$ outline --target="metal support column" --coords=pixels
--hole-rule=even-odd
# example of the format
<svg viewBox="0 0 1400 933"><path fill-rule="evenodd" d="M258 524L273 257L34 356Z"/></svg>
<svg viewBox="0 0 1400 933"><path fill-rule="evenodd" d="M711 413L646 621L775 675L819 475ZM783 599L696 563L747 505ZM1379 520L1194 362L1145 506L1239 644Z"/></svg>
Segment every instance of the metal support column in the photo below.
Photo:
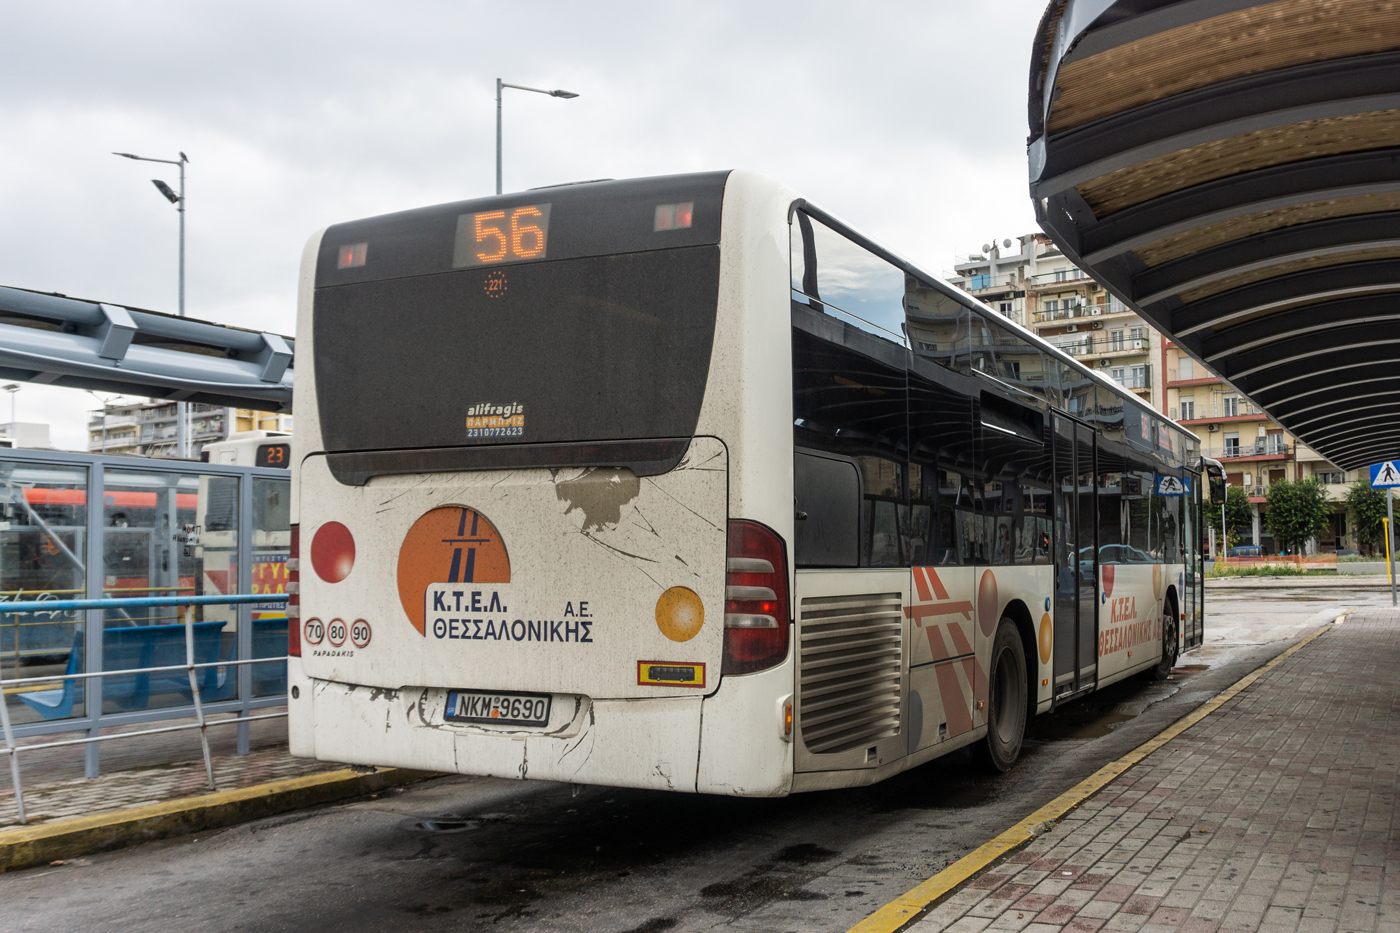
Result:
<svg viewBox="0 0 1400 933"><path fill-rule="evenodd" d="M253 540L255 532L253 525L253 478L245 472L240 477L239 492L237 551L238 569L235 592L242 594L251 593ZM250 747L249 705L252 699L252 665L240 665L237 670L238 697L241 702L237 715L240 721L237 727L237 755L249 755ZM250 659L253 655L252 620L252 605L238 604L237 659Z"/></svg>
<svg viewBox="0 0 1400 933"><path fill-rule="evenodd" d="M1393 489L1386 488L1387 508L1386 539L1388 574L1390 580L1392 596L1392 607L1397 606L1397 582L1395 577L1394 534Z"/></svg>
<svg viewBox="0 0 1400 933"><path fill-rule="evenodd" d="M84 580L85 595L89 599L103 598L105 564L103 550L103 535L105 492L103 462L89 463L87 480L86 549ZM101 609L89 609L82 612L85 638L84 671L96 672L103 670L102 639L105 611ZM103 678L87 679L84 689L84 714L88 722L87 733L90 739L100 735L100 718L102 711ZM90 742L85 749L84 778L95 779L100 775L100 742Z"/></svg>

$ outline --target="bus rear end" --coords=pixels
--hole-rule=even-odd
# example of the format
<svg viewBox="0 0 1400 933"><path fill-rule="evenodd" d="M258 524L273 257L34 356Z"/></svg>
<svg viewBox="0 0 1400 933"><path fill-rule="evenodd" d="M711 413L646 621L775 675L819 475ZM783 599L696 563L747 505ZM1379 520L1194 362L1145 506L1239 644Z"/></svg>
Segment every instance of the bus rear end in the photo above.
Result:
<svg viewBox="0 0 1400 933"><path fill-rule="evenodd" d="M740 675L781 665L788 655L787 556L783 538L762 522L730 522L731 445L699 427L710 381L721 276L720 229L727 174L717 173L544 189L331 226L307 248L297 346L314 364L297 385L294 451L297 607L290 650L292 752L347 763L696 791L704 699L715 695L722 674Z"/></svg>

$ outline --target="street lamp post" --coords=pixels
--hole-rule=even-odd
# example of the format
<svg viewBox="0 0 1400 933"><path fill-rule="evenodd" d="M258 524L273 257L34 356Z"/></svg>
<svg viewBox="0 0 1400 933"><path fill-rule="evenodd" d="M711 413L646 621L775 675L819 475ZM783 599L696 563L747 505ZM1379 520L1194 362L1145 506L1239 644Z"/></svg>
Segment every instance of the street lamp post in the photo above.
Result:
<svg viewBox="0 0 1400 933"><path fill-rule="evenodd" d="M105 400L93 390L86 390L102 403L101 453L105 455L108 435L108 413L112 400Z"/></svg>
<svg viewBox="0 0 1400 933"><path fill-rule="evenodd" d="M577 93L560 89L548 90L506 83L498 78L496 82L496 194L502 194L502 92L504 88L510 88L545 94L556 98L569 99L579 97Z"/></svg>
<svg viewBox="0 0 1400 933"><path fill-rule="evenodd" d="M21 388L19 384L12 383L4 386L4 390L10 394L11 400L11 421L10 436L13 444L17 430L15 425L16 421L16 397Z"/></svg>
<svg viewBox="0 0 1400 933"><path fill-rule="evenodd" d="M185 206L186 202L185 185L186 178L185 167L189 160L185 153L179 151L177 160L170 160L144 157L130 153L116 152L112 154L133 160L176 165L179 171L179 189L177 194L165 181L152 179L152 183L165 198L175 205L179 214L178 314L185 317ZM188 459L191 455L190 434L188 426L188 403L179 400L177 404L177 452L179 457Z"/></svg>

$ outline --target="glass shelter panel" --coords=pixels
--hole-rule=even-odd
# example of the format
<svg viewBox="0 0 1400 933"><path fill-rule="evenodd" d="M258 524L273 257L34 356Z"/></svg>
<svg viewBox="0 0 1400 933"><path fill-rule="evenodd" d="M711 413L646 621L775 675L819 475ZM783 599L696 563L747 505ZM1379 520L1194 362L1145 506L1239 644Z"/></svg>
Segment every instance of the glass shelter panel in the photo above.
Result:
<svg viewBox="0 0 1400 933"><path fill-rule="evenodd" d="M252 479L253 518L252 593L285 593L290 542L290 484L287 480L256 477ZM253 604L251 615L252 641L252 658L284 658L287 648L287 618L285 607L279 603ZM253 696L264 696L283 693L287 688L285 660L251 666Z"/></svg>
<svg viewBox="0 0 1400 933"><path fill-rule="evenodd" d="M104 591L111 596L219 595L238 593L239 477L235 475L117 470L109 469L104 472ZM104 612L103 663L105 670L123 670L185 663L184 607L155 607L144 609L111 609ZM107 712L185 705L191 702L189 682L185 671L107 677L104 681L103 710ZM194 661L204 663L235 659L237 652L238 607L213 605L194 607ZM209 667L197 673L203 702L233 698L237 693L236 668Z"/></svg>
<svg viewBox="0 0 1400 933"><path fill-rule="evenodd" d="M0 460L0 598L6 602L82 598L86 585L85 564L87 505L87 472L81 467ZM0 672L7 680L86 671L84 652L85 627L82 612L59 611L0 615ZM84 683L79 679L7 689L4 697L12 723L19 724L84 715Z"/></svg>

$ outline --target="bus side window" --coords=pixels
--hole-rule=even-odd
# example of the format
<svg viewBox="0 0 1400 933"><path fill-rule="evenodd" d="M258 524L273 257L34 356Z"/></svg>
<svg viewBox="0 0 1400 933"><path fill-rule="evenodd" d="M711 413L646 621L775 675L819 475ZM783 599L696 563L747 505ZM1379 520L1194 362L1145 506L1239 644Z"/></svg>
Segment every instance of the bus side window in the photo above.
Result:
<svg viewBox="0 0 1400 933"><path fill-rule="evenodd" d="M860 474L853 460L798 449L794 462L794 483L796 515L794 548L796 566L835 567L853 567L859 564L858 548L860 525L860 507L863 500Z"/></svg>
<svg viewBox="0 0 1400 933"><path fill-rule="evenodd" d="M901 463L880 457L858 456L856 460L861 469L863 490L862 514L864 532L861 565L876 567L894 567L903 565L901 550L901 532L898 511L904 504L903 471Z"/></svg>

